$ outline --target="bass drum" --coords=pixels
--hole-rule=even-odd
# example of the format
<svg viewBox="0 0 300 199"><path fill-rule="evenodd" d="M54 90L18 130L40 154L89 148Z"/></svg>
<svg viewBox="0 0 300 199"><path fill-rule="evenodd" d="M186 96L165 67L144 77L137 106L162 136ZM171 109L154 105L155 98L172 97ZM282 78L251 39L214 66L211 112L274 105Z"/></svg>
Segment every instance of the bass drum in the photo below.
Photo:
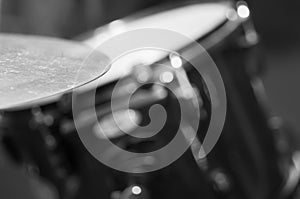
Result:
<svg viewBox="0 0 300 199"><path fill-rule="evenodd" d="M241 2L235 5L227 3L193 3L168 6L149 10L124 19L117 20L84 36L83 43L96 48L108 39L125 32L145 28L167 29L184 35L196 41L206 49L218 67L225 85L227 100L227 110L225 124L219 140L211 152L204 158L198 158L199 147L196 143L177 160L163 169L147 173L139 172L121 172L104 165L93 157L81 142L79 131L96 135L100 140L104 134L121 148L140 153L156 150L169 143L178 127L179 118L178 99L168 90L150 83L140 88L132 98L129 112L143 125L149 123L148 112L154 104L161 104L169 115L161 132L151 138L140 141L117 131L111 119L111 96L116 84L121 81L122 87L117 88L117 100L119 99L118 115L125 124L124 128L131 129L123 113L129 110L121 103L129 94L128 89L137 84L146 83L148 79L164 83L172 81L171 75L160 78L160 64L169 60L168 54L159 53L152 56L134 53L126 60L122 59L112 64L109 71L99 79L100 85L90 84L79 86L76 107L77 114L72 115L72 104L74 110L74 99L67 89L63 96L57 95L45 101L36 100L32 103L20 104L15 107L3 108L1 127L3 134L3 141L11 156L19 163L25 166L32 175L38 175L50 186L53 193L55 189L61 198L111 198L115 199L128 198L250 198L284 198L291 195L297 182L298 171L293 164L289 147L280 147L286 140L278 127L270 126L270 119L263 104L262 89L259 78L260 65L256 49L258 38L251 24L246 4ZM213 98L204 80L205 74L200 74L188 63L183 63L181 72L189 81L188 88L193 88L202 102L198 107L200 111L200 127L197 134L198 143L204 142L212 116L212 102L222 100ZM109 148L104 154L111 160L131 168L142 170L147 166L155 165L159 159L147 156L137 160L119 154ZM192 54L201 57L189 43L171 43L167 40L170 49L180 54ZM96 120L90 117L91 99L95 99L95 107L98 119L105 131L99 133L95 125ZM120 42L112 46L116 49L125 44ZM89 96L96 88L96 98ZM135 67L141 63L147 63L145 67ZM136 128L133 133L144 134Z"/></svg>

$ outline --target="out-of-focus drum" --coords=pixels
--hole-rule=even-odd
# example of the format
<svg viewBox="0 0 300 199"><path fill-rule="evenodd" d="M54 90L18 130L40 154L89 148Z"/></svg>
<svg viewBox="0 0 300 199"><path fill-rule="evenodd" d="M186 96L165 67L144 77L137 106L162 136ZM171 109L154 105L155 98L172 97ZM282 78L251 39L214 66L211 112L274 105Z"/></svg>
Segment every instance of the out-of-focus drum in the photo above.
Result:
<svg viewBox="0 0 300 199"><path fill-rule="evenodd" d="M2 33L0 36L0 85L1 135L1 139L8 150L12 158L19 163L24 164L27 169L31 169L38 168L40 177L47 177L46 181L37 181L41 185L38 189L46 191L40 192L44 197L57 196L61 189L65 186L57 176L71 171L62 169L59 171L53 167L53 160L56 166L61 163L67 160L61 153L59 156L54 155L55 151L49 152L47 146L55 146L54 139L56 133L44 129L40 124L54 124L58 118L53 113L57 113L65 107L62 96L71 92L74 88L79 87L92 81L98 78L106 72L108 68L109 61L108 57L98 51L91 56L92 48L77 42L53 38L33 36L6 34ZM81 70L87 57L90 57L84 71ZM46 118L41 115L42 111L51 112ZM58 190L53 189L54 185L59 186ZM80 71L80 77L78 77L78 71ZM63 149L62 153L67 152ZM48 181L54 184L49 184Z"/></svg>
<svg viewBox="0 0 300 199"><path fill-rule="evenodd" d="M235 6L220 3L190 4L155 9L140 13L127 18L115 21L94 31L84 42L95 49L105 41L119 34L129 31L146 28L152 28L165 29L177 32L199 42L210 54L220 71L225 84L228 104L225 126L221 138L213 151L207 158L208 170L204 172L210 177L219 191L234 197L257 198L282 197L285 183L289 184L290 177L287 173L294 169L289 163L289 150L278 147L277 142L285 142L283 136L278 134L278 129L274 129L270 123L273 119L266 110L263 94L263 88L259 76L261 65L257 51L258 37L249 19L250 13L245 3L239 1ZM160 52L145 51L144 53L137 53L127 59L121 59L115 62L106 76L102 79L103 83L116 81L123 75L132 74L132 68L138 63L154 63L165 56ZM201 78L196 71L187 67L186 70L190 81L197 86L204 101L204 107L209 107L210 98L205 96L205 86L202 85ZM207 118L201 122L202 126L197 134L202 141L208 124L211 110L207 108L200 113L207 111ZM169 43L169 48L184 54L188 48L186 43Z"/></svg>
<svg viewBox="0 0 300 199"><path fill-rule="evenodd" d="M279 132L269 125L269 119L260 103L262 99L259 94L261 90L260 81L257 75L259 62L253 51L258 38L249 20L249 11L246 4L210 3L191 3L145 11L127 18L115 21L94 31L83 42L96 49L104 41L127 31L143 28L157 28L175 31L200 43L209 53L218 67L225 84L227 99L227 113L224 129L216 146L206 158L198 159L194 150L190 148L182 157L167 167L158 171L142 174L123 173L110 168L97 161L84 147L76 131L72 110L71 92L64 92L65 95L47 103L40 103L38 99L28 106L18 106L18 110L3 110L1 128L4 135L3 141L16 161L24 164L32 172L40 175L55 186L62 198L178 198L188 197L193 198L282 198L290 195L298 179L292 179L290 171L297 172L290 160L288 147L282 147L285 141ZM100 78L95 99L95 106L100 124L107 127L104 133L117 145L131 151L142 152L156 150L169 142L172 137L172 132L176 131L180 113L176 99L168 90L152 84L143 86L133 97L130 108L141 124L147 124L149 120L148 112L153 104L159 104L165 107L166 112L173 116L168 118L163 129L164 134L140 141L118 132L110 121L110 106L111 94L117 81L122 81L123 86L118 91L122 111L122 99L130 94L126 91L131 85L140 84L139 74L146 74L160 82L159 67L155 64L170 59L168 54L155 51L141 51L114 62L107 73ZM211 119L211 104L214 99L210 94L202 76L188 62L183 65L184 73L202 101L200 109L200 127L197 133L197 139L201 142L204 138ZM91 107L88 94L94 85L83 86L78 106L83 119L82 126L85 132L95 134L95 121L89 119L88 111ZM166 42L169 48L182 54L192 53L194 48L188 43L170 43ZM129 157L121 157L109 149L107 154L113 160L119 159L130 167L136 167L136 163ZM141 168L146 164L155 164L156 158L138 163ZM116 43L115 48L126 44ZM142 63L148 67L136 67Z"/></svg>

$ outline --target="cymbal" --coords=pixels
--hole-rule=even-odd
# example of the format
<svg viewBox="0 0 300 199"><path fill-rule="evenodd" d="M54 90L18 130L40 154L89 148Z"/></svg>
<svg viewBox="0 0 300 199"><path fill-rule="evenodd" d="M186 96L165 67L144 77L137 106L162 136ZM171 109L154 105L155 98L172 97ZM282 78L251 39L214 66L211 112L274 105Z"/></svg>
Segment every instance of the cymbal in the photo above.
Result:
<svg viewBox="0 0 300 199"><path fill-rule="evenodd" d="M65 40L45 37L41 37L20 35L0 34L0 109L12 108L33 102L38 103L39 100L65 93L73 88L75 88L87 83L103 75L107 69L110 60L103 54L99 52L92 52L92 49L82 44Z"/></svg>

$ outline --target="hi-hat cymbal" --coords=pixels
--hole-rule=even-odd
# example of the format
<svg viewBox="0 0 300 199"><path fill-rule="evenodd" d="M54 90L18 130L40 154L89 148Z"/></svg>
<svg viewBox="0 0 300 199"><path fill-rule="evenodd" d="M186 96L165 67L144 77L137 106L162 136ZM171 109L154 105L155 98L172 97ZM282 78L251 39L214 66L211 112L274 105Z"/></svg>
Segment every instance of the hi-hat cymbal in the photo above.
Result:
<svg viewBox="0 0 300 199"><path fill-rule="evenodd" d="M65 40L43 37L4 34L0 34L0 109L12 108L16 106L20 106L43 99L61 94L71 89L89 82L101 76L107 69L110 60L103 54L99 52L92 52L92 49L82 44Z"/></svg>

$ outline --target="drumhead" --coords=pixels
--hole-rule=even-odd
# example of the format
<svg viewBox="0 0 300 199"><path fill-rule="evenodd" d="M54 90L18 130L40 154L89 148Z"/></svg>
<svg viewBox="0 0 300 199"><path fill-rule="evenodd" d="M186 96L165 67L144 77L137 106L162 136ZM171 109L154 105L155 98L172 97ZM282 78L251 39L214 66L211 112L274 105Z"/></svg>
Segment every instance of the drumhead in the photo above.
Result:
<svg viewBox="0 0 300 199"><path fill-rule="evenodd" d="M46 100L46 101L52 97L56 97L65 92L88 82L102 75L105 70L108 63L108 58L99 52L97 54L93 53L93 59L83 66L85 60L91 52L90 48L84 45L73 42L50 38L19 35L0 34L0 109L12 108L37 103ZM78 71L80 71L80 75L77 75Z"/></svg>
<svg viewBox="0 0 300 199"><path fill-rule="evenodd" d="M232 11L230 4L224 3L199 3L195 4L192 4L170 9L152 14L141 14L120 20L115 21L103 27L101 27L94 32L92 37L88 38L84 42L95 49L104 42L117 35L129 31L146 28L153 28L170 30L186 36L196 41L203 37L228 20L227 17L229 11ZM164 56L164 52L153 50L140 50L122 57L113 63L109 71L100 81L100 85L119 79L121 76L129 74L133 65L144 64L150 64L157 61ZM189 44L181 43L169 43L169 49L174 51L178 50ZM126 45L126 41L124 44L119 43L113 44L116 48L120 45Z"/></svg>

